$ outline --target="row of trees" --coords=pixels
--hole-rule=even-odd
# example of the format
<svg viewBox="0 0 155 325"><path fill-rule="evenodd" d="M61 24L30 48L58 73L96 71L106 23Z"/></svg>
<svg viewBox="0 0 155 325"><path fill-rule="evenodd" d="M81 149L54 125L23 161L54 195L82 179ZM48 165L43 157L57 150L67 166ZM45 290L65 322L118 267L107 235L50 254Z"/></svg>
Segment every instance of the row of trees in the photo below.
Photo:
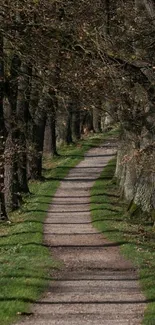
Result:
<svg viewBox="0 0 155 325"><path fill-rule="evenodd" d="M45 0L34 1L2 0L0 7L0 115L1 142L0 144L1 176L0 184L1 216L7 220L7 213L18 207L21 199L21 193L28 192L28 179L36 179L41 177L42 167L42 157L45 129L48 128L48 138L50 138L50 155L57 155L56 136L61 141L72 142L73 138L78 140L85 123L91 124L90 114L84 109L91 92L90 87L92 81L95 77L95 71L90 67L92 59L83 50L83 39L86 35L85 26L90 26L91 20L95 19L91 29L95 29L95 22L99 16L93 7L93 3L69 1L51 1ZM80 120L80 110L83 106L82 118Z"/></svg>
<svg viewBox="0 0 155 325"><path fill-rule="evenodd" d="M122 136L118 157L116 175L121 181L122 190L129 200L141 205L144 190L143 185L150 189L150 178L148 184L145 173L146 159L153 155L154 113L154 64L153 60L154 44L154 0L135 1L107 0L89 1L61 0L57 1L41 0L11 0L2 0L0 6L0 169L1 173L0 186L1 216L7 220L7 213L19 206L22 192L28 192L28 179L36 179L41 177L43 144L52 155L57 155L57 141L69 143L80 138L82 131L91 129L97 132L104 128L105 122L112 120L121 124ZM149 174L152 180L151 190L145 199L145 209L152 209L152 198L154 194L153 179L153 171L149 169Z"/></svg>

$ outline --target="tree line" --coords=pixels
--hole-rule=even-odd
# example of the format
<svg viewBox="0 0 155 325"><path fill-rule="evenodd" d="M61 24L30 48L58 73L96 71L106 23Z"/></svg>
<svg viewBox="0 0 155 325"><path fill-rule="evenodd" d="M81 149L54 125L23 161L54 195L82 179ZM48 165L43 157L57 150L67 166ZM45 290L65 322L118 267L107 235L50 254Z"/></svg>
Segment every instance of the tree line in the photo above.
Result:
<svg viewBox="0 0 155 325"><path fill-rule="evenodd" d="M154 38L155 18L154 0L140 0L121 1L107 0L88 1L62 0L21 0L2 0L0 6L0 188L1 218L7 220L9 212L17 208L20 204L22 193L29 193L28 180L42 178L42 160L43 148L53 156L57 154L57 144L63 142L70 143L79 139L82 133L92 130L96 132L103 131L108 123L115 122L120 124L121 132L117 161L116 175L120 182L122 192L128 200L131 206L139 206L148 213L153 213L155 201L154 194L154 128L155 124L154 107L154 52L155 42Z"/></svg>

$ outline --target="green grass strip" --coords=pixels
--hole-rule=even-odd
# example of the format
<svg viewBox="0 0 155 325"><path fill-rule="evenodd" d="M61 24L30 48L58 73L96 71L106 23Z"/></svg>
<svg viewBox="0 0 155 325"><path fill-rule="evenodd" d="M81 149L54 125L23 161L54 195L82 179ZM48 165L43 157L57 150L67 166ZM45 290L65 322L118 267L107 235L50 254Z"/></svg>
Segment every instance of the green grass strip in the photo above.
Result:
<svg viewBox="0 0 155 325"><path fill-rule="evenodd" d="M70 146L64 146L59 151L60 156L53 159L50 157L44 159L44 175L46 179L42 182L36 181L30 183L30 190L32 194L24 197L24 203L21 208L10 216L11 224L0 223L0 325L7 325L12 323L18 319L22 314L29 313L31 304L37 300L46 289L51 278L54 270L61 267L60 261L54 260L48 248L43 245L43 224L47 214L48 207L61 181L67 174L70 168L74 167L83 157L85 152L92 147L97 146L104 138L103 134L97 134Z"/></svg>
<svg viewBox="0 0 155 325"><path fill-rule="evenodd" d="M93 223L107 238L120 244L120 249L124 256L132 261L139 271L140 285L141 283L142 290L148 301L147 307L144 318L143 324L148 325L155 325L155 239L155 230L149 222L144 222L141 218L137 219L131 219L127 213L127 205L125 201L120 198L119 188L114 177L116 161L114 158L104 169L100 177L96 182L91 191L91 206Z"/></svg>

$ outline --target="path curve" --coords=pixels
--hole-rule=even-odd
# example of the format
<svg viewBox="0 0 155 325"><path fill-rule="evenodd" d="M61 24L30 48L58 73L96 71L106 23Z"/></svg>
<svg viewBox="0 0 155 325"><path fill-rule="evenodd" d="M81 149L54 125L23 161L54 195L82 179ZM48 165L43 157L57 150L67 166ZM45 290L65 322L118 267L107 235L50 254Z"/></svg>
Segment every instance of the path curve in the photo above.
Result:
<svg viewBox="0 0 155 325"><path fill-rule="evenodd" d="M62 181L60 186L56 193L53 201L50 207L45 225L45 241L51 249L53 255L64 263L63 270L59 273L55 274L55 282L51 281L48 291L43 299L37 302L33 308L34 315L24 319L17 325L128 325L141 325L145 306L145 299L141 292L137 279L137 274L131 263L122 257L117 246L106 239L91 225L90 206L90 189L93 185L93 183L99 176L104 167L114 154L114 148L105 146L91 149L86 155L85 159L69 172L68 176Z"/></svg>

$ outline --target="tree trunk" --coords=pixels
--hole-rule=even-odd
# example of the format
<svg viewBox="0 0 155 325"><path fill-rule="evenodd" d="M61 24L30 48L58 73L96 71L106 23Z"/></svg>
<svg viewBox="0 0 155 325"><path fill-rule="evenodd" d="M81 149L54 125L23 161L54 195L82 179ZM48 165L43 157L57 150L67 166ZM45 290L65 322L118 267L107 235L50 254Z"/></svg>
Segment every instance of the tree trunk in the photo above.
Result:
<svg viewBox="0 0 155 325"><path fill-rule="evenodd" d="M51 131L51 154L53 157L58 155L56 145L56 118L55 109L53 106L52 111L52 117L50 117Z"/></svg>
<svg viewBox="0 0 155 325"><path fill-rule="evenodd" d="M72 106L70 103L68 106L68 115L66 129L66 143L69 144L73 143L72 134Z"/></svg>
<svg viewBox="0 0 155 325"><path fill-rule="evenodd" d="M137 8L143 3L149 16L150 17L152 18L152 22L155 26L155 20L154 22L155 14L155 5L153 1L154 0L140 0L142 1L138 0L135 0Z"/></svg>
<svg viewBox="0 0 155 325"><path fill-rule="evenodd" d="M44 141L44 151L43 149L44 154L49 154L50 156L51 152L51 136L52 138L51 133L51 123L50 118L49 120L47 116L45 128Z"/></svg>
<svg viewBox="0 0 155 325"><path fill-rule="evenodd" d="M57 154L56 141L56 112L58 109L58 100L55 91L51 92L49 92L50 100L51 98L49 105L50 112L49 116L50 122L49 120L51 127L51 152L52 156L55 156L59 154Z"/></svg>
<svg viewBox="0 0 155 325"><path fill-rule="evenodd" d="M19 187L21 192L28 193L29 191L28 185L27 168L27 150L26 145L27 129L27 125L29 118L30 120L29 105L30 101L31 81L31 76L32 72L31 65L28 65L24 63L21 66L18 87L17 112L18 126L19 139L18 144L18 173Z"/></svg>
<svg viewBox="0 0 155 325"><path fill-rule="evenodd" d="M56 138L58 145L61 145L66 143L67 126L68 114L66 101L68 101L64 98L65 99L61 101L61 99L59 100L59 104L58 108L56 112ZM66 95L63 94L61 97Z"/></svg>
<svg viewBox="0 0 155 325"><path fill-rule="evenodd" d="M42 175L42 162L43 148L44 140L45 124L45 120L40 121L37 125L32 119L29 123L29 134L28 145L29 149L28 162L28 178L34 180L41 179Z"/></svg>
<svg viewBox="0 0 155 325"><path fill-rule="evenodd" d="M4 180L5 190L5 198L6 208L7 212L10 212L19 207L19 187L17 175L17 167L16 152L14 138L15 138L12 132L9 132L9 133L6 140L5 149L5 176Z"/></svg>
<svg viewBox="0 0 155 325"><path fill-rule="evenodd" d="M73 100L72 113L72 130L73 140L77 141L79 140L81 136L80 123L80 104L78 98L76 98L76 94Z"/></svg>
<svg viewBox="0 0 155 325"><path fill-rule="evenodd" d="M53 114L47 114L46 124L45 129L44 146L44 152L51 155L53 157L57 155L56 142L56 128L55 114L53 111Z"/></svg>
<svg viewBox="0 0 155 325"><path fill-rule="evenodd" d="M46 118L46 113L44 108L45 104L44 99L43 88L39 81L39 77L38 79L36 75L35 77L35 71L33 71L34 76L32 80L31 89L30 103L29 112L30 110L30 115L28 123L27 136L27 146L28 156L27 163L28 179L36 180L42 178L42 157L43 151L44 137Z"/></svg>
<svg viewBox="0 0 155 325"><path fill-rule="evenodd" d="M3 52L3 37L4 36L0 35L0 220L6 220L8 219L5 206L4 193L4 154L5 134L5 129L3 111L3 107L4 87L4 71Z"/></svg>
<svg viewBox="0 0 155 325"><path fill-rule="evenodd" d="M134 155L135 151L132 147L128 145L127 148L128 149L127 151L129 158L129 159L126 163L126 172L124 184L124 193L125 197L129 203L130 202L133 200L135 193L135 186L137 181L136 164L136 160Z"/></svg>
<svg viewBox="0 0 155 325"><path fill-rule="evenodd" d="M94 131L93 128L93 119L92 112L88 110L82 110L81 113L81 125L80 130L81 128L81 134L88 134L89 132Z"/></svg>
<svg viewBox="0 0 155 325"><path fill-rule="evenodd" d="M20 192L27 193L29 193L28 183L27 168L27 153L26 142L26 138L24 133L20 132L18 144L18 160L17 164L18 168L18 179Z"/></svg>
<svg viewBox="0 0 155 325"><path fill-rule="evenodd" d="M6 96L7 97L4 102L4 110L5 124L8 134L5 147L5 176L4 180L5 188L5 198L7 212L13 210L19 206L20 190L18 179L18 170L17 166L18 156L18 134L19 136L18 127L18 121L16 113L17 106L18 86L19 71L21 62L16 54L14 54L11 62L10 75L8 82L8 87L7 91Z"/></svg>
<svg viewBox="0 0 155 325"><path fill-rule="evenodd" d="M100 133L101 131L101 115L100 108L96 106L94 107L93 108L93 128L96 133Z"/></svg>

